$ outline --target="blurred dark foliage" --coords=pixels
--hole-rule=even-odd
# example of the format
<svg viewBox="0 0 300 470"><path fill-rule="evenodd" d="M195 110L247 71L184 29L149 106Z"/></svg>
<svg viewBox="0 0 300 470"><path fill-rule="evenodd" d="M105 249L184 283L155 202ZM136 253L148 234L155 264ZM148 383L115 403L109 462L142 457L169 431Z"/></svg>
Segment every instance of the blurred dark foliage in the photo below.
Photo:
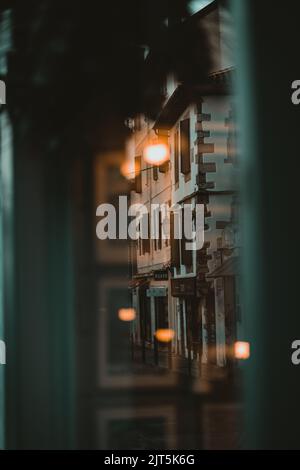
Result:
<svg viewBox="0 0 300 470"><path fill-rule="evenodd" d="M48 149L89 147L93 151L121 146L128 130L124 124L126 118L142 111L153 119L158 111L162 100L162 82L166 72L173 69L181 81L191 84L207 74L209 58L206 38L198 23L189 19L182 23L188 16L188 0L117 0L113 1L93 0L20 0L5 3L11 4L13 15L13 39L14 47L9 59L9 70L7 80L8 106L13 119L21 122L28 138ZM146 50L150 52L148 58L144 60Z"/></svg>

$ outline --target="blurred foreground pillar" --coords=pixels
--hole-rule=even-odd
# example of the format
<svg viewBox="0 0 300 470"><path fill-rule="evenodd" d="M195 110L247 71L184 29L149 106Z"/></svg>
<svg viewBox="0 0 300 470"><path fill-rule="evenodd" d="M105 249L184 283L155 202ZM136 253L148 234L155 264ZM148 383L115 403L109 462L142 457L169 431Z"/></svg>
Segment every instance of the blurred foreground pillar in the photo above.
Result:
<svg viewBox="0 0 300 470"><path fill-rule="evenodd" d="M296 50L299 39L300 4L296 0L286 3L270 1L235 0L233 4L235 11L237 28L238 60L237 86L239 97L239 117L241 141L241 157L244 173L242 184L244 205L243 209L244 255L243 261L245 316L246 333L251 344L251 357L245 368L247 447L280 449L287 448L300 448L300 441L298 428L300 420L300 366L293 366L291 360L291 342L300 338L299 269L300 262L298 221L299 215L299 136L300 108L291 103L291 82L300 78L300 62Z"/></svg>
<svg viewBox="0 0 300 470"><path fill-rule="evenodd" d="M67 449L73 447L74 418L74 303L73 280L72 234L69 171L68 162L58 156L41 154L34 145L28 145L21 126L16 125L14 134L13 157L10 169L10 206L5 208L4 215L6 220L4 242L6 247L5 260L5 324L7 351L6 380L6 447L17 449Z"/></svg>

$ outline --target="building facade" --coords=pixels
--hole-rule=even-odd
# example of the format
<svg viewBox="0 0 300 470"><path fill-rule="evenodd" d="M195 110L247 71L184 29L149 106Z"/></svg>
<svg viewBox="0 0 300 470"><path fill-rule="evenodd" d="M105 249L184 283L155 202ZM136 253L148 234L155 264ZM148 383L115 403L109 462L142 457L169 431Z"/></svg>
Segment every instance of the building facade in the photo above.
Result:
<svg viewBox="0 0 300 470"><path fill-rule="evenodd" d="M134 247L136 262L136 267L132 284L133 300L134 306L137 312L137 318L136 327L134 331L135 341L143 347L143 352L145 356L147 347L153 348L155 343L155 333L157 329L164 329L173 328L172 317L168 314L172 309L172 300L170 288L170 273L171 253L170 238L163 233L162 226L162 217L168 217L168 211L171 205L171 188L170 165L169 161L158 166L146 162L143 157L145 149L149 142L157 141L158 137L153 128L153 124L141 116L135 121L136 125L133 135L133 144L130 148L133 152L134 170L134 187L131 193L131 205L142 205L147 211L146 215L149 235L152 231L152 236L144 239L140 238L134 243Z"/></svg>
<svg viewBox="0 0 300 470"><path fill-rule="evenodd" d="M131 194L131 204L141 203L149 207L149 228L161 223L161 219L152 214L150 208L151 203L166 204L170 209L169 218L170 240L153 239L136 241L136 269L132 282L134 306L137 312L135 327L135 340L137 344L155 347L154 333L159 328L173 329L174 334L172 341L172 353L197 363L212 364L222 367L232 362L234 345L241 331L241 321L238 297L238 256L239 242L238 219L238 167L236 145L235 110L234 99L231 93L231 83L235 67L230 56L229 20L218 4L214 2L187 21L201 21L208 32L214 51L210 75L191 87L178 81L174 75L167 74L162 84L164 99L156 120L150 121L139 115L131 124L132 130L129 157L134 164L134 185ZM186 203L195 211L197 203L204 206L204 244L200 250L187 250L182 216L176 219L174 209L182 214L181 210ZM145 147L155 139L166 142L169 150L169 161L161 166L150 166L143 158ZM182 239L174 238L174 224L175 218L182 227ZM191 230L195 230L194 215Z"/></svg>

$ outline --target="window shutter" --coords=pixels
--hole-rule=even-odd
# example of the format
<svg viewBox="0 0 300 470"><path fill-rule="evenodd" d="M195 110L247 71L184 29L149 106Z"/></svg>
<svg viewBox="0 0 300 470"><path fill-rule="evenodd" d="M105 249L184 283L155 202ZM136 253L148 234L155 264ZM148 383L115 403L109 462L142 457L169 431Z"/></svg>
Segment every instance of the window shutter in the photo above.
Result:
<svg viewBox="0 0 300 470"><path fill-rule="evenodd" d="M148 214L144 216L147 217L148 221L148 228L147 239L143 239L144 251L146 253L150 253L150 220L150 216L148 212Z"/></svg>
<svg viewBox="0 0 300 470"><path fill-rule="evenodd" d="M136 156L135 159L135 186L134 188L135 192L140 193L142 192L142 182L141 163L141 156Z"/></svg>
<svg viewBox="0 0 300 470"><path fill-rule="evenodd" d="M184 229L184 220L183 213L181 218L182 220L182 231L181 244L181 248L182 264L184 264L186 266L192 266L192 255L193 251L191 250L186 250L186 246L185 246L187 242L191 242L191 240L186 239Z"/></svg>
<svg viewBox="0 0 300 470"><path fill-rule="evenodd" d="M174 235L175 231L174 225L175 221L174 213L170 211L170 228L171 248L171 265L175 267L180 267L180 254L179 239L175 239Z"/></svg>
<svg viewBox="0 0 300 470"><path fill-rule="evenodd" d="M190 156L190 120L188 119L184 119L184 120L180 122L180 145L181 167L181 173L186 174L190 173L191 169Z"/></svg>
<svg viewBox="0 0 300 470"><path fill-rule="evenodd" d="M162 247L162 223L161 210L159 210L158 217L158 236L159 234L158 241L158 249L161 249Z"/></svg>
<svg viewBox="0 0 300 470"><path fill-rule="evenodd" d="M179 136L178 129L175 133L174 140L174 178L176 184L179 180Z"/></svg>

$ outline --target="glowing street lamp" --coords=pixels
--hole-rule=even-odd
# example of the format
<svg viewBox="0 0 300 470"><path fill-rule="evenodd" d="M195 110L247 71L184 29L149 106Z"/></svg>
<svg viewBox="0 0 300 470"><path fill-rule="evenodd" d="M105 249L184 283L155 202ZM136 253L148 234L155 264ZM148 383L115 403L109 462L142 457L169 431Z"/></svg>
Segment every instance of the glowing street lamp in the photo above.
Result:
<svg viewBox="0 0 300 470"><path fill-rule="evenodd" d="M121 321L130 322L128 321L133 321L136 317L136 313L134 308L120 308L118 312L118 317Z"/></svg>
<svg viewBox="0 0 300 470"><path fill-rule="evenodd" d="M250 356L250 342L238 341L234 343L234 355L236 359L245 360L249 358Z"/></svg>
<svg viewBox="0 0 300 470"><path fill-rule="evenodd" d="M148 163L152 165L156 165L158 166L163 164L167 161L168 161L170 157L169 153L169 149L167 145L163 143L159 142L155 143L153 143L146 146L144 150L144 160Z"/></svg>
<svg viewBox="0 0 300 470"><path fill-rule="evenodd" d="M158 329L157 331L156 329L155 335L156 339L160 342L166 343L171 342L175 335L175 333L173 329Z"/></svg>

